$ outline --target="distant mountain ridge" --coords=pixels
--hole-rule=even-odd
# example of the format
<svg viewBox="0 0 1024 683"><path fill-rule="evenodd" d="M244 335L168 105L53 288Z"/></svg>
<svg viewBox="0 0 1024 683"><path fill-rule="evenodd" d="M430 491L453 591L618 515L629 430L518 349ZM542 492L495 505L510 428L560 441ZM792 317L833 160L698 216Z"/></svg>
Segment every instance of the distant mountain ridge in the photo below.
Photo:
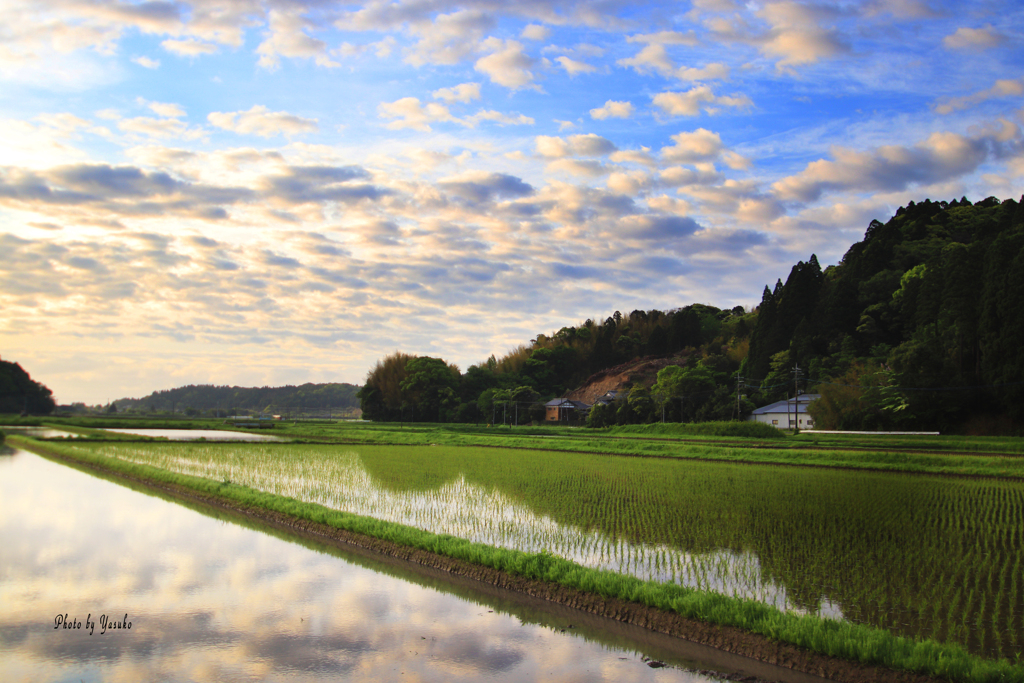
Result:
<svg viewBox="0 0 1024 683"><path fill-rule="evenodd" d="M202 385L190 385L162 391L158 391L139 399L125 398L114 401L117 411L151 412L220 411L229 414L244 412L278 413L292 411L331 411L337 413L348 413L359 408L359 400L356 395L361 387L346 383L308 383L297 386L289 385L281 387L249 387Z"/></svg>

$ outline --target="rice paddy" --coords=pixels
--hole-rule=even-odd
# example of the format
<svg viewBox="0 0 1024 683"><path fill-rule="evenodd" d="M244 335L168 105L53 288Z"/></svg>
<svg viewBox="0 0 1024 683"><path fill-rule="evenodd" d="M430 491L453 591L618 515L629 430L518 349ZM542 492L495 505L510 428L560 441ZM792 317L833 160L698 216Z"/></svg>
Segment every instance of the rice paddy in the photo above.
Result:
<svg viewBox="0 0 1024 683"><path fill-rule="evenodd" d="M889 630L896 634L960 644L979 656L1017 661L1024 646L1024 482L745 464L656 460L536 451L449 447L108 443L67 446L179 473L240 484L257 490L503 548L551 553L582 565L764 602L786 611L836 617Z"/></svg>

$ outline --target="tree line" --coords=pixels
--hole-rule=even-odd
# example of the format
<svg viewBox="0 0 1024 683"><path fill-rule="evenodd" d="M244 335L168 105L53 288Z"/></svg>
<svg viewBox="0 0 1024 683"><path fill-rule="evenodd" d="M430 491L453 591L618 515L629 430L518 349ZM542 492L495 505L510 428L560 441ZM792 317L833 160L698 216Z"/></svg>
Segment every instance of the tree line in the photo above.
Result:
<svg viewBox="0 0 1024 683"><path fill-rule="evenodd" d="M863 240L851 246L838 264L822 269L815 255L793 266L787 279L764 289L760 304L752 311L695 304L668 311L638 310L559 329L462 371L442 359L395 352L372 367L358 396L366 418L377 420L489 422L511 403L523 405L518 422L540 421L543 409L529 408L577 387L598 371L644 357L669 359L669 366L624 388L613 404L590 411L591 425L656 421L695 421L744 418L753 408L793 395L795 366L801 368L799 390L821 393L811 412L819 427L857 429L1016 430L1024 421L1024 283L1024 203L991 197L975 204L967 200L910 202L886 222L871 221Z"/></svg>
<svg viewBox="0 0 1024 683"><path fill-rule="evenodd" d="M0 360L0 413L15 414L27 413L37 415L46 415L51 413L55 407L52 391L41 383L32 380L30 376L18 363Z"/></svg>
<svg viewBox="0 0 1024 683"><path fill-rule="evenodd" d="M635 310L625 316L618 311L601 322L590 320L536 338L513 349L500 358L492 356L462 373L458 367L441 359L396 352L378 361L368 374L360 395L364 418L383 421L493 422L501 415L502 422L538 422L544 419L543 402L577 387L595 373L643 357L674 358L679 376L666 379L656 388L640 383L621 396L608 420L615 422L650 421L665 414L669 420L731 418L735 402L730 392L717 390L720 385L727 385L743 359L757 315L738 307L726 310L700 303L669 311Z"/></svg>
<svg viewBox="0 0 1024 683"><path fill-rule="evenodd" d="M298 386L288 385L281 387L247 387L204 385L190 385L156 392L139 399L128 398L115 400L112 404L117 412L169 412L197 415L205 413L226 416L242 413L277 413L283 410L328 411L340 413L357 409L359 401L357 394L359 387L348 383L306 383Z"/></svg>

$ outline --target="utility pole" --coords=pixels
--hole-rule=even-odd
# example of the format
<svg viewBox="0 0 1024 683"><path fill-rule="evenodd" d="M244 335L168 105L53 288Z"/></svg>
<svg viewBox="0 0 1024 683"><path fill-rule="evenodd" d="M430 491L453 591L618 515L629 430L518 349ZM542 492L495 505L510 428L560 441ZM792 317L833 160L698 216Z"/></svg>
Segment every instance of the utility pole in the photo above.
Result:
<svg viewBox="0 0 1024 683"><path fill-rule="evenodd" d="M802 378L803 372L797 364L794 367L792 371L794 383L794 417L793 426L794 434L799 433L798 421L799 391L799 382Z"/></svg>
<svg viewBox="0 0 1024 683"><path fill-rule="evenodd" d="M736 417L738 421L741 417L741 403L740 394L741 388L745 386L745 378L741 376L737 375L736 382Z"/></svg>

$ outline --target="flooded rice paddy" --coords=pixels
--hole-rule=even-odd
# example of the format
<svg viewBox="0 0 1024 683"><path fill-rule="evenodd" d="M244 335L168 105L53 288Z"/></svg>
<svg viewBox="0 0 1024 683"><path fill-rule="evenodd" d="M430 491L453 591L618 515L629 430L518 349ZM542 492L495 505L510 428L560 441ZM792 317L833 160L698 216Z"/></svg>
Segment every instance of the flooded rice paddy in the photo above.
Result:
<svg viewBox="0 0 1024 683"><path fill-rule="evenodd" d="M0 624L0 679L8 682L131 680L200 681L247 680L288 681L364 680L369 681L672 681L710 683L718 678L695 670L707 667L639 629L601 620L565 610L545 609L509 593L452 583L430 573L309 541L300 541L207 509L201 512L47 460L33 454L7 449L0 458L0 545L3 549L0 596L5 612ZM651 660L667 665L652 669Z"/></svg>
<svg viewBox="0 0 1024 683"><path fill-rule="evenodd" d="M168 429L146 428L106 428L109 432L161 438L165 438L172 441L222 441L229 442L233 441L250 442L280 442L286 440L271 435L232 431L207 429Z"/></svg>
<svg viewBox="0 0 1024 683"><path fill-rule="evenodd" d="M980 656L1012 658L1024 648L1024 488L1022 482L794 467L627 458L566 453L442 447L250 445L105 444L88 446L122 459L216 480L223 480L325 506L494 545L528 551L548 551L589 566L761 600L787 610L820 614L885 628L898 634L961 643Z"/></svg>
<svg viewBox="0 0 1024 683"><path fill-rule="evenodd" d="M47 427L27 426L18 426L0 425L0 431L10 435L19 435L40 438L73 438L79 436L70 432L55 429Z"/></svg>

